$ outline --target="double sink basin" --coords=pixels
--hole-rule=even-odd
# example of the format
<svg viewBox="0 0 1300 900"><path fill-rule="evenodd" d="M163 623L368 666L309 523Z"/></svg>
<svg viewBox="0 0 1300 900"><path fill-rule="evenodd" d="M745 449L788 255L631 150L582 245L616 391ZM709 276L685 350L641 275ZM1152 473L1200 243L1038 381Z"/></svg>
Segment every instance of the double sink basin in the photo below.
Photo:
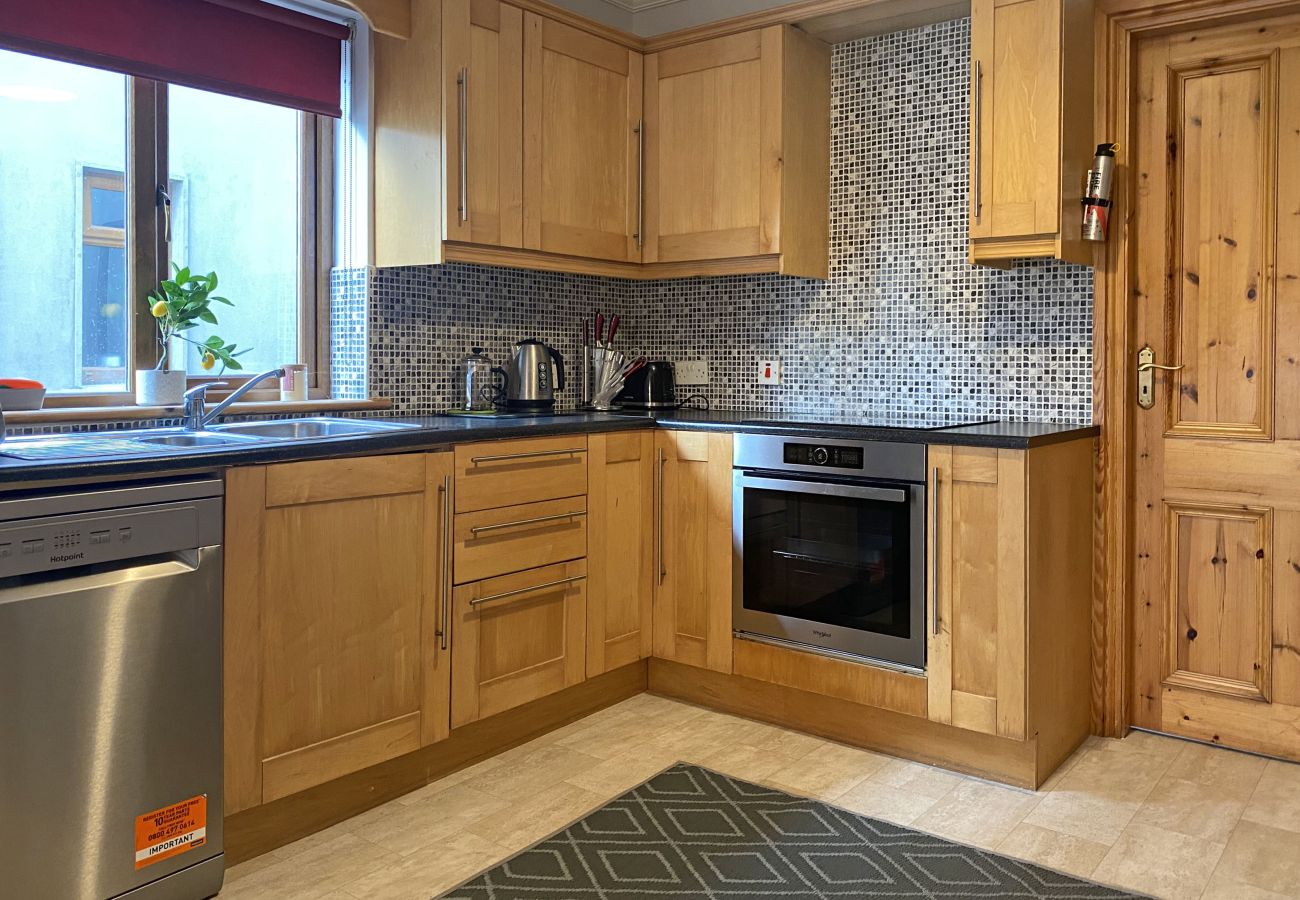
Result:
<svg viewBox="0 0 1300 900"><path fill-rule="evenodd" d="M297 419L243 422L215 425L199 432L176 428L112 432L96 432L13 439L0 444L0 455L28 459L60 459L112 455L137 455L155 449L178 451L227 447L232 448L262 443L289 443L339 437L353 437L386 433L419 427L414 424L358 419L313 417Z"/></svg>
<svg viewBox="0 0 1300 900"><path fill-rule="evenodd" d="M183 448L204 447L259 441L294 441L369 434L416 427L407 423L379 422L368 420L316 417L310 418L235 423L211 426L208 430L153 433L133 439L141 443Z"/></svg>

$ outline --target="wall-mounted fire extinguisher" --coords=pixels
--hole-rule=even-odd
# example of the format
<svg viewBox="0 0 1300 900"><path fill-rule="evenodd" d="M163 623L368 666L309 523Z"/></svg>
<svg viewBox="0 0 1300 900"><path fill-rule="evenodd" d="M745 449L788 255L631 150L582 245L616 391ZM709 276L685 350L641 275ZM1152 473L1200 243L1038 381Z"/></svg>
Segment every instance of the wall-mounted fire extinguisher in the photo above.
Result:
<svg viewBox="0 0 1300 900"><path fill-rule="evenodd" d="M1116 163L1116 152L1120 145L1116 143L1102 143L1097 146L1092 169L1087 172L1085 194L1081 202L1083 206L1082 236L1085 240L1103 242L1107 240L1112 197L1113 182Z"/></svg>

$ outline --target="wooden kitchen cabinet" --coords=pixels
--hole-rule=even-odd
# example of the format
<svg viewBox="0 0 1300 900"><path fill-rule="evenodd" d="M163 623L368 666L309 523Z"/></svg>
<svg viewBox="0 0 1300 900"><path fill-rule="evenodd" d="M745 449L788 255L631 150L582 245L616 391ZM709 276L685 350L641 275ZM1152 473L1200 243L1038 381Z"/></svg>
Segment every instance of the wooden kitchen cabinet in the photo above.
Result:
<svg viewBox="0 0 1300 900"><path fill-rule="evenodd" d="M445 545L451 506L451 453L433 453L305 462L230 470L226 483L225 696L226 813L269 802L403 754L445 737L449 731L450 663L443 624L449 598Z"/></svg>
<svg viewBox="0 0 1300 900"><path fill-rule="evenodd" d="M586 560L575 561L523 571L456 587L454 594L454 650L452 656L451 726L459 727L576 685L585 678Z"/></svg>
<svg viewBox="0 0 1300 900"><path fill-rule="evenodd" d="M650 656L652 649L652 615L655 580L654 563L655 440L653 431L593 434L588 437L588 571L586 671L589 678Z"/></svg>
<svg viewBox="0 0 1300 900"><path fill-rule="evenodd" d="M646 56L646 190L644 263L672 264L715 261L698 272L775 272L824 279L828 276L829 240L829 177L830 59L827 45L790 26L773 26L668 49Z"/></svg>
<svg viewBox="0 0 1300 900"><path fill-rule="evenodd" d="M523 13L519 8L493 0L443 0L443 91L446 102L446 156L448 163L446 202L447 240L504 247L523 247Z"/></svg>
<svg viewBox="0 0 1300 900"><path fill-rule="evenodd" d="M973 263L1005 264L1020 257L1052 257L1075 263L1092 264L1092 245L1081 239L1081 200L1095 145L1093 131L1093 0L972 0L970 256Z"/></svg>
<svg viewBox="0 0 1300 900"><path fill-rule="evenodd" d="M622 45L528 11L524 16L524 246L533 250L595 259L640 262L641 252L638 239L640 124L642 113L642 55Z"/></svg>
<svg viewBox="0 0 1300 900"><path fill-rule="evenodd" d="M928 609L928 716L930 720L1014 740L1036 738L1043 771L1050 771L1086 735L1089 727L1092 481L1093 442L1083 440L1024 450L931 446L928 451L930 482Z"/></svg>
<svg viewBox="0 0 1300 900"><path fill-rule="evenodd" d="M655 435L657 478L655 530L654 656L730 674L732 666L732 438L731 434L696 431L658 431Z"/></svg>

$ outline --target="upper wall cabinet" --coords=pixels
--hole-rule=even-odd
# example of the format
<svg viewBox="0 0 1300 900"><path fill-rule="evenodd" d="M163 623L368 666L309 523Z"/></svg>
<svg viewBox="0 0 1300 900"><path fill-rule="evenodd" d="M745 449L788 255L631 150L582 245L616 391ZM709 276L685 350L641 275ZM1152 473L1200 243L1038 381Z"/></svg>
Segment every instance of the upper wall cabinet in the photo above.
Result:
<svg viewBox="0 0 1300 900"><path fill-rule="evenodd" d="M412 5L410 39L377 35L374 48L375 262L384 266L462 261L632 278L758 272L827 278L829 251L829 49L793 27L777 26L666 49L645 58L639 40L594 25L588 30L495 0L431 0Z"/></svg>
<svg viewBox="0 0 1300 900"><path fill-rule="evenodd" d="M443 93L447 99L446 134L449 188L446 192L446 240L506 247L523 247L523 15L520 9L492 0L443 0Z"/></svg>
<svg viewBox="0 0 1300 900"><path fill-rule="evenodd" d="M1045 257L1091 265L1093 248L1081 239L1080 199L1093 150L1093 0L972 0L970 259L976 263L1006 264L1014 258Z"/></svg>
<svg viewBox="0 0 1300 900"><path fill-rule="evenodd" d="M669 49L646 57L646 191L644 263L722 262L710 271L762 271L827 278L829 249L829 137L830 69L828 46L789 26L774 26Z"/></svg>
<svg viewBox="0 0 1300 900"><path fill-rule="evenodd" d="M639 129L642 109L642 55L626 47L530 12L524 15L524 246L528 249L587 258L639 262L638 234Z"/></svg>

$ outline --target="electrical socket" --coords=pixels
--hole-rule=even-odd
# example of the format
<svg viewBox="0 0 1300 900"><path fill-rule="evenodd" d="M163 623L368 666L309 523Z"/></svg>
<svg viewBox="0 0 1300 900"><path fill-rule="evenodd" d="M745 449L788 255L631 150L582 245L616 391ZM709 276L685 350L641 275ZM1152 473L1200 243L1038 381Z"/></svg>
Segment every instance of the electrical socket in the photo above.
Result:
<svg viewBox="0 0 1300 900"><path fill-rule="evenodd" d="M703 360L678 361L674 365L676 382L681 385L706 385L710 383L708 365L707 361Z"/></svg>
<svg viewBox="0 0 1300 900"><path fill-rule="evenodd" d="M758 383L762 385L778 385L782 383L783 369L781 361L779 360L760 360L758 364Z"/></svg>

